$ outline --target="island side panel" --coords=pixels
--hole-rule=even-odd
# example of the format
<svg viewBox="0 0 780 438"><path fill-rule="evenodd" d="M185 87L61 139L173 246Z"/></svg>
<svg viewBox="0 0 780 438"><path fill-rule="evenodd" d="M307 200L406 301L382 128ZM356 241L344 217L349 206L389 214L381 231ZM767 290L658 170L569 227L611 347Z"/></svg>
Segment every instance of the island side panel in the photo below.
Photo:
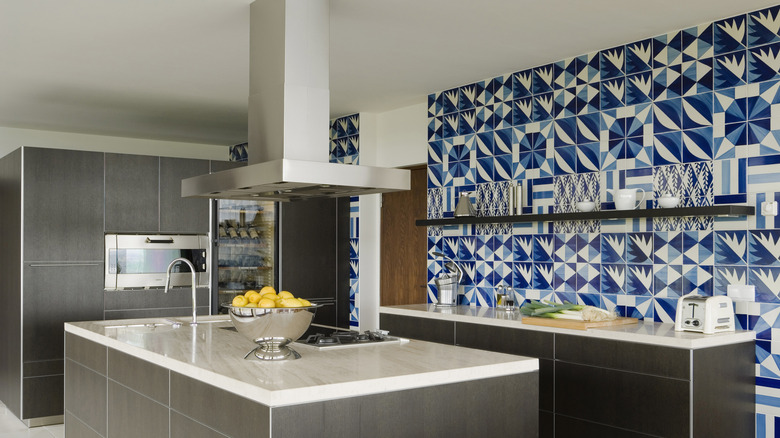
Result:
<svg viewBox="0 0 780 438"><path fill-rule="evenodd" d="M270 409L264 405L180 374L174 371L170 371L170 405L172 410L188 417L226 435L236 437L254 437L261 438L270 436Z"/></svg>
<svg viewBox="0 0 780 438"><path fill-rule="evenodd" d="M539 372L534 372L400 391L272 409L272 437L279 438L305 436L313 431L320 437L364 436L389 437L432 436L516 436L520 430L523 436L539 436L538 407ZM486 421L485 412L501 421Z"/></svg>
<svg viewBox="0 0 780 438"><path fill-rule="evenodd" d="M105 437L107 433L107 396L106 357L107 351L106 347L71 334L66 332L65 341L65 361L64 416L66 436L98 436ZM90 434L83 433L90 429Z"/></svg>
<svg viewBox="0 0 780 438"><path fill-rule="evenodd" d="M749 342L693 351L693 415L694 437L734 437L744 435L746 431L755 431L755 364L751 357L755 349L755 342Z"/></svg>

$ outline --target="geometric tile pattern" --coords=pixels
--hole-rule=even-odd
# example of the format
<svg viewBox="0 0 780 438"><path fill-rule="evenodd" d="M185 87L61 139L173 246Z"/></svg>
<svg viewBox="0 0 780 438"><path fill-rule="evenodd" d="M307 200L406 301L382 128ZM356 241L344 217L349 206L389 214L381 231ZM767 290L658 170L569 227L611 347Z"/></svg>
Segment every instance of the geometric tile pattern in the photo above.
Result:
<svg viewBox="0 0 780 438"><path fill-rule="evenodd" d="M335 163L359 165L359 113L330 120L330 148L329 161ZM350 327L359 327L359 201L359 197L353 195L350 199L350 253L349 257L350 271L350 288L349 292L350 314ZM429 190L428 197L429 217L431 217L430 205L442 205L441 191L434 191L433 193ZM431 202L431 195L438 195L435 201ZM434 214L441 211L440 207Z"/></svg>
<svg viewBox="0 0 780 438"><path fill-rule="evenodd" d="M658 208L657 199L668 192L679 197L681 207L741 203L758 206L764 200L780 200L780 5L599 50L431 94L428 98L428 218L452 217L459 193L470 192L481 215L502 215L506 208L505 190L513 182L525 188L525 213L572 212L578 200L592 199L600 210L615 208L607 189L642 188L647 194L640 208ZM429 227L428 250L445 251L465 267L462 302L473 306L494 305L493 294L498 285L511 285L523 299L552 299L597 305L626 315L661 322L673 322L678 297L693 292L709 295L723 294L730 283L756 286L756 304L736 307L739 325L757 331L757 437L774 436L780 418L780 216L743 218L690 217L494 225ZM332 144L334 154L347 155L358 141ZM429 293L432 271L442 268L429 256ZM349 124L334 127L349 138Z"/></svg>

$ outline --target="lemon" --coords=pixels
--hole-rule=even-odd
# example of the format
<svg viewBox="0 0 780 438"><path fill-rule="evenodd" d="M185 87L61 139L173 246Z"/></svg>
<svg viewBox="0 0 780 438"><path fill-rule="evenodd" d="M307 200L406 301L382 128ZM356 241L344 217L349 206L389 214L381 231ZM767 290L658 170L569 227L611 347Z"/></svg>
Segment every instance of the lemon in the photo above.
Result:
<svg viewBox="0 0 780 438"><path fill-rule="evenodd" d="M233 299L232 304L233 306L238 307L243 307L247 305L248 304L248 300L245 295L244 297L243 295L238 295Z"/></svg>
<svg viewBox="0 0 780 438"><path fill-rule="evenodd" d="M258 307L265 308L272 308L276 307L276 302L272 299L267 298L263 298L257 303Z"/></svg>
<svg viewBox="0 0 780 438"><path fill-rule="evenodd" d="M286 308L290 308L303 307L303 305L298 299L294 298L283 298L285 299L281 299L279 303L282 307Z"/></svg>
<svg viewBox="0 0 780 438"><path fill-rule="evenodd" d="M260 290L260 294L263 295L270 293L276 294L276 290L271 286L265 286Z"/></svg>
<svg viewBox="0 0 780 438"><path fill-rule="evenodd" d="M249 297L251 294L258 293L257 291L253 290L248 290L244 295L247 297Z"/></svg>
<svg viewBox="0 0 780 438"><path fill-rule="evenodd" d="M255 292L256 293L254 293L247 295L248 301L251 303L255 303L259 302L262 297L260 294Z"/></svg>
<svg viewBox="0 0 780 438"><path fill-rule="evenodd" d="M278 296L282 298L294 298L294 295L291 293L287 291L283 291L279 292Z"/></svg>
<svg viewBox="0 0 780 438"><path fill-rule="evenodd" d="M297 298L299 302L303 305L301 306L307 307L312 305L311 302L302 298Z"/></svg>
<svg viewBox="0 0 780 438"><path fill-rule="evenodd" d="M251 308L257 308L258 306L259 305L255 302L250 302L244 307Z"/></svg>

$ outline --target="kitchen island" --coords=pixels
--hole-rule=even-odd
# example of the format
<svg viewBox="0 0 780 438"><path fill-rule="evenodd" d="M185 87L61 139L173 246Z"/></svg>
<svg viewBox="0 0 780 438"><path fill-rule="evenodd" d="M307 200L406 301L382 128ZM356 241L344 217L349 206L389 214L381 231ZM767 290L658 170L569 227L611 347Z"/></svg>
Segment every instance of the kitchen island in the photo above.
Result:
<svg viewBox="0 0 780 438"><path fill-rule="evenodd" d="M741 330L710 335L674 331L674 324L641 321L637 324L580 330L524 324L520 312L468 306L447 307L420 304L380 308L380 327L400 336L493 351L537 357L540 361L539 437L608 436L721 437L725 438L753 436L755 421L755 365L753 360L755 332Z"/></svg>
<svg viewBox="0 0 780 438"><path fill-rule="evenodd" d="M202 318L200 325L175 328L163 320L154 319L65 323L66 358L65 373L65 427L67 436L91 437L154 436L254 437L319 436L476 436L487 434L506 436L537 436L538 359L412 340L404 342L325 350L302 344L293 346L303 356L297 360L272 362L243 358L255 345L232 329L232 323L223 316ZM500 414L501 421L485 421L491 416ZM511 415L503 414L511 406Z"/></svg>

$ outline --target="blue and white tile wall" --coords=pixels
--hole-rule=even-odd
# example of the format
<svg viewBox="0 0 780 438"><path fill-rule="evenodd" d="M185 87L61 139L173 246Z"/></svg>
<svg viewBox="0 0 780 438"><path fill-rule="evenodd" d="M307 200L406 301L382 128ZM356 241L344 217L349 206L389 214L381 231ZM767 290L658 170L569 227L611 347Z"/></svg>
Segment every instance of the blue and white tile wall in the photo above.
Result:
<svg viewBox="0 0 780 438"><path fill-rule="evenodd" d="M359 113L330 120L330 162L346 164L359 164ZM351 197L350 202L350 321L350 327L359 327L359 310L358 306L359 280L359 197Z"/></svg>
<svg viewBox="0 0 780 438"><path fill-rule="evenodd" d="M458 195L469 191L481 216L506 215L506 194L510 183L521 183L527 197L524 213L571 212L573 201L595 199L600 209L615 208L605 190L625 187L643 189L647 194L640 208L657 208L656 201L664 192L680 196L683 207L728 204L760 205L765 199L780 200L780 7L772 7L500 76L432 94L428 99L428 218L452 217ZM708 295L725 294L727 284L755 284L758 302L737 306L739 328L756 330L757 437L780 435L780 367L780 217L757 216L733 218L698 217L429 227L427 249L441 251L462 264L466 272L460 304L492 307L494 289L500 284L513 286L518 298L565 300L619 310L619 314L672 323L678 296L692 292ZM435 301L434 278L442 272L442 261L428 256L429 300Z"/></svg>
<svg viewBox="0 0 780 438"><path fill-rule="evenodd" d="M248 143L240 143L242 144L231 145L229 148L229 161L240 162L247 162L248 158L247 149Z"/></svg>

